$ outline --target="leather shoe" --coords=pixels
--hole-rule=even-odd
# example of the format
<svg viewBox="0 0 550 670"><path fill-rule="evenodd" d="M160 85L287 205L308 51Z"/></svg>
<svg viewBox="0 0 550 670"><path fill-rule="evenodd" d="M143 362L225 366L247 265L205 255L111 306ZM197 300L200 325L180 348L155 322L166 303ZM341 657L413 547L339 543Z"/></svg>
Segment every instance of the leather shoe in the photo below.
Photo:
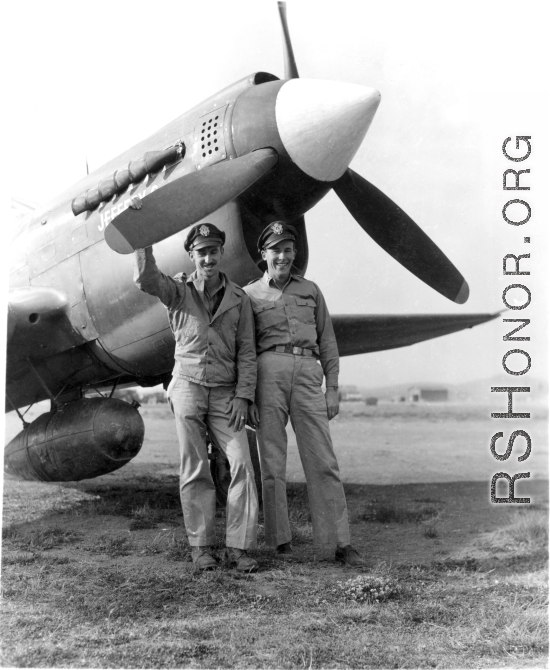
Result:
<svg viewBox="0 0 550 670"><path fill-rule="evenodd" d="M246 551L237 548L227 547L225 551L225 556L230 566L235 566L238 572L252 572L258 570L258 564L256 560L249 556L248 556Z"/></svg>
<svg viewBox="0 0 550 670"><path fill-rule="evenodd" d="M217 566L217 560L211 555L211 546L198 546L192 547L191 554L192 560L195 567L202 571L215 569Z"/></svg>
<svg viewBox="0 0 550 670"><path fill-rule="evenodd" d="M335 560L340 562L346 566L356 568L364 567L365 564L363 559L357 551L350 545L346 545L345 547L337 547L335 554Z"/></svg>
<svg viewBox="0 0 550 670"><path fill-rule="evenodd" d="M293 548L290 542L288 542L277 546L275 552L276 557L283 560L294 560Z"/></svg>

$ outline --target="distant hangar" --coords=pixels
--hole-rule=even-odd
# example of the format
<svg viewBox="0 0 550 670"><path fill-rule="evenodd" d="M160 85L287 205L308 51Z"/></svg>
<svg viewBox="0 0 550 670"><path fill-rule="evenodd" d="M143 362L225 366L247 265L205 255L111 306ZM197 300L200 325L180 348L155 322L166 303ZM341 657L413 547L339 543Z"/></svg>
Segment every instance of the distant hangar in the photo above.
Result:
<svg viewBox="0 0 550 670"><path fill-rule="evenodd" d="M408 396L407 398L409 402L447 402L449 399L449 390L446 388L441 386L437 387L431 386L415 386L408 389Z"/></svg>

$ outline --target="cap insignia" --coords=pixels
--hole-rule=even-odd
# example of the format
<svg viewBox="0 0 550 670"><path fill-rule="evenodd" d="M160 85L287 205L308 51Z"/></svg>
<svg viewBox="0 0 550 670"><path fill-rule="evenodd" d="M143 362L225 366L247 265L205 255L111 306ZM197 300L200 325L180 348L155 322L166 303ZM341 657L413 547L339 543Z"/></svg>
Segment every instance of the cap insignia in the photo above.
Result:
<svg viewBox="0 0 550 670"><path fill-rule="evenodd" d="M279 235L283 233L283 227L280 223L276 223L272 225L272 229L275 234Z"/></svg>
<svg viewBox="0 0 550 670"><path fill-rule="evenodd" d="M205 237L210 235L210 230L207 225L202 225L199 230L200 235Z"/></svg>

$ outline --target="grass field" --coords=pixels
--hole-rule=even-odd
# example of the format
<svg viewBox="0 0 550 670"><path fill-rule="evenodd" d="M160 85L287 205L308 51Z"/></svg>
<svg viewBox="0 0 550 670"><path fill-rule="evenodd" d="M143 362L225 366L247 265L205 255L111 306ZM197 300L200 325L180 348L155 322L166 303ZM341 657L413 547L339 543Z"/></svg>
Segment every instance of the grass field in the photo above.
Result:
<svg viewBox="0 0 550 670"><path fill-rule="evenodd" d="M487 473L496 471L487 452L487 436L500 429L477 410L427 408L412 415L410 409L350 407L331 427L346 486L353 541L368 560L364 570L349 570L320 559L312 546L307 497L296 451L291 447L289 461L289 504L297 562L279 563L264 545L262 526L257 556L262 568L256 575L242 576L224 567L203 576L193 571L179 507L173 422L163 407L143 409L148 438L138 458L120 471L92 480L62 485L4 480L2 667L243 668L440 668L546 667L548 646L547 613L547 555L548 531L545 422L542 417L529 425L533 440L533 478L524 484L534 503L528 506L490 505ZM223 550L224 511L219 510L217 551Z"/></svg>

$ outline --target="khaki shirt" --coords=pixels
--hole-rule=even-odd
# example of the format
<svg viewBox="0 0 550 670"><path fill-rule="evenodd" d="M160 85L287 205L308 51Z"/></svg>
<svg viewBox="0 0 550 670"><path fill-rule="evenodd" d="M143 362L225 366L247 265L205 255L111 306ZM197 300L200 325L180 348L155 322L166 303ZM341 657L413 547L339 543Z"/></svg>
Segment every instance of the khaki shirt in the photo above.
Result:
<svg viewBox="0 0 550 670"><path fill-rule="evenodd" d="M250 300L244 291L220 272L224 294L219 306L214 315L209 314L210 304L204 290L204 282L193 272L188 279L185 274L181 273L172 278L163 274L157 267L151 247L135 252L134 282L143 291L159 298L168 310L169 322L176 341L174 375L208 387L236 385L236 396L253 401L256 387L256 356L253 314Z"/></svg>
<svg viewBox="0 0 550 670"><path fill-rule="evenodd" d="M281 291L266 272L263 277L247 285L244 289L251 299L255 317L257 353L260 354L278 345L290 345L312 350L321 362L326 379L326 386L338 386L339 356L332 323L323 295L316 284L298 275L291 274L290 279Z"/></svg>

